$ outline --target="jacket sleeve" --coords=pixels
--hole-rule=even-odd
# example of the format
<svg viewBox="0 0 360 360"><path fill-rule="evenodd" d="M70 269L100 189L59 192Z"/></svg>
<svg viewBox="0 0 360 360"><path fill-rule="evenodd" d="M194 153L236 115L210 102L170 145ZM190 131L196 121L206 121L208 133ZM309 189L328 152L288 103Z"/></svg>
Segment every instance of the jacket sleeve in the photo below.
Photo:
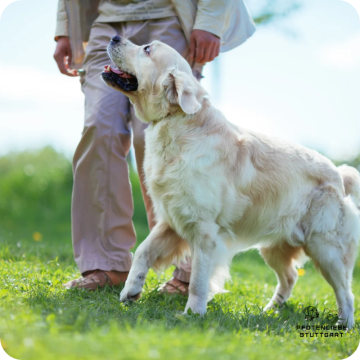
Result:
<svg viewBox="0 0 360 360"><path fill-rule="evenodd" d="M243 0L198 0L197 13L195 23L193 29L198 29L207 31L221 38L222 38L226 31L227 33L229 28L234 28L238 27L240 31L242 30L248 33L253 33L255 30L255 26L253 21Z"/></svg>
<svg viewBox="0 0 360 360"><path fill-rule="evenodd" d="M238 46L247 40L251 36L252 36L256 29L254 22L245 4L244 0L199 0L197 6L197 10L195 22L193 29L197 29L207 31L219 37L221 42L220 52L228 51Z"/></svg>
<svg viewBox="0 0 360 360"><path fill-rule="evenodd" d="M65 0L59 0L58 3L57 18L55 34L55 41L57 41L58 37L61 36L69 36L68 23L68 17L65 6Z"/></svg>
<svg viewBox="0 0 360 360"><path fill-rule="evenodd" d="M193 29L203 30L211 33L221 38L225 21L228 14L228 3L234 0L199 0L197 6L197 11L195 23Z"/></svg>

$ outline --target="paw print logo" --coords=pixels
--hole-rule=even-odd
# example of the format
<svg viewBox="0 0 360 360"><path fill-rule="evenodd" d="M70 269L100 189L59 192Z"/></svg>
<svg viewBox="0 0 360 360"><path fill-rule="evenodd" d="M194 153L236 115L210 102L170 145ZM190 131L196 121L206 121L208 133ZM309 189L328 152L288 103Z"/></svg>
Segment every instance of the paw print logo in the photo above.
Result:
<svg viewBox="0 0 360 360"><path fill-rule="evenodd" d="M305 320L309 320L310 321L314 320L314 319L319 317L319 313L316 307L314 306L308 306L302 310L305 315Z"/></svg>
<svg viewBox="0 0 360 360"><path fill-rule="evenodd" d="M324 315L325 319L326 319L331 322L337 320L338 316L339 318L342 312L342 309L340 308L337 310L324 309Z"/></svg>

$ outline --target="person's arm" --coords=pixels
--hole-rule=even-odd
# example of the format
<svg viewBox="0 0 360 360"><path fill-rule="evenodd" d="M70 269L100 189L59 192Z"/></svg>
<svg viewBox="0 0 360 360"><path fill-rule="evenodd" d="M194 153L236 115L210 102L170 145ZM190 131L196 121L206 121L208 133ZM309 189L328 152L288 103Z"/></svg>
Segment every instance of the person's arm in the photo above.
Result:
<svg viewBox="0 0 360 360"><path fill-rule="evenodd" d="M77 71L68 69L71 62L71 58L72 54L71 51L70 40L68 36L68 18L65 6L64 0L59 0L58 4L57 21L55 34L55 38L54 38L57 43L54 55L55 60L61 73L68 76L78 76Z"/></svg>
<svg viewBox="0 0 360 360"><path fill-rule="evenodd" d="M222 33L224 21L226 21L227 13L226 9L228 0L199 0L198 5L196 19L190 39L190 58L199 63L204 63L209 62L219 55L220 47L220 40Z"/></svg>
<svg viewBox="0 0 360 360"><path fill-rule="evenodd" d="M54 36L55 41L58 41L59 37L64 36L69 36L68 25L68 17L65 6L65 0L58 0L57 19L56 23L55 38Z"/></svg>

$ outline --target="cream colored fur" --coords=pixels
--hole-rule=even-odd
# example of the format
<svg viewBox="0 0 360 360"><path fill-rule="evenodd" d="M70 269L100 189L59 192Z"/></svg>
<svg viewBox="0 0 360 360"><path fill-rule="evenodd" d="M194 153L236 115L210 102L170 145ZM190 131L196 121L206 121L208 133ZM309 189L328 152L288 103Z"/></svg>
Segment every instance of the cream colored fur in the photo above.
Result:
<svg viewBox="0 0 360 360"><path fill-rule="evenodd" d="M238 127L227 121L221 112L213 107L205 91L192 75L190 67L178 53L166 45L156 41L152 43L149 55L140 47L122 39L120 43L109 45L108 52L113 62L122 70L136 75L139 83L138 91L124 92L131 100L140 119L151 124L146 131L146 150L144 166L148 191L153 201L157 224L136 252L134 262L124 289L121 294L121 301L135 299L142 290L148 268L168 266L175 257L180 257L190 249L192 257L192 270L188 302L185 311L190 308L196 313L205 314L207 300L215 293L221 291L228 276L228 264L236 253L252 248L258 248L265 261L276 273L278 284L272 300L265 306L266 310L287 300L297 279L296 263L306 254L310 257L334 290L338 306L342 311L340 322L354 326L354 299L351 289L352 274L360 235L360 175L355 169L345 166L337 168L325 157L313 150Z"/></svg>

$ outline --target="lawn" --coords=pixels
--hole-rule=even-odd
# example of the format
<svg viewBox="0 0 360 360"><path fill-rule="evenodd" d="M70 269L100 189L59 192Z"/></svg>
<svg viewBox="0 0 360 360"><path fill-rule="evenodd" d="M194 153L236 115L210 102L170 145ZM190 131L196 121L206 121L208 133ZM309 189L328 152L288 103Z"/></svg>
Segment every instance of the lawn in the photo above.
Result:
<svg viewBox="0 0 360 360"><path fill-rule="evenodd" d="M69 219L71 184L71 169L68 159L48 148L38 152L9 155L0 159L0 336L4 349L15 359L153 359L173 358L196 359L345 359L358 348L360 333L360 257L357 262L354 274L353 289L356 307L355 315L356 325L352 331L315 331L327 333L329 337L301 337L297 326L334 324L324 315L324 309L336 310L335 298L331 288L316 271L310 262L305 265L291 298L284 307L275 312L263 314L262 310L275 289L276 281L275 275L264 263L255 250L235 258L231 270L232 282L227 284L228 293L216 296L208 305L208 313L202 317L193 314L181 315L187 300L180 296L167 296L158 294L158 285L171 277L171 269L158 276L150 270L141 301L127 305L118 303L120 288L112 289L108 288L91 293L77 290L64 290L60 284L79 276L72 254ZM140 242L146 235L145 215L136 175L132 173L135 210L134 219ZM306 321L302 309L309 305L316 306L321 317L311 321ZM330 332L340 335L330 337Z"/></svg>

